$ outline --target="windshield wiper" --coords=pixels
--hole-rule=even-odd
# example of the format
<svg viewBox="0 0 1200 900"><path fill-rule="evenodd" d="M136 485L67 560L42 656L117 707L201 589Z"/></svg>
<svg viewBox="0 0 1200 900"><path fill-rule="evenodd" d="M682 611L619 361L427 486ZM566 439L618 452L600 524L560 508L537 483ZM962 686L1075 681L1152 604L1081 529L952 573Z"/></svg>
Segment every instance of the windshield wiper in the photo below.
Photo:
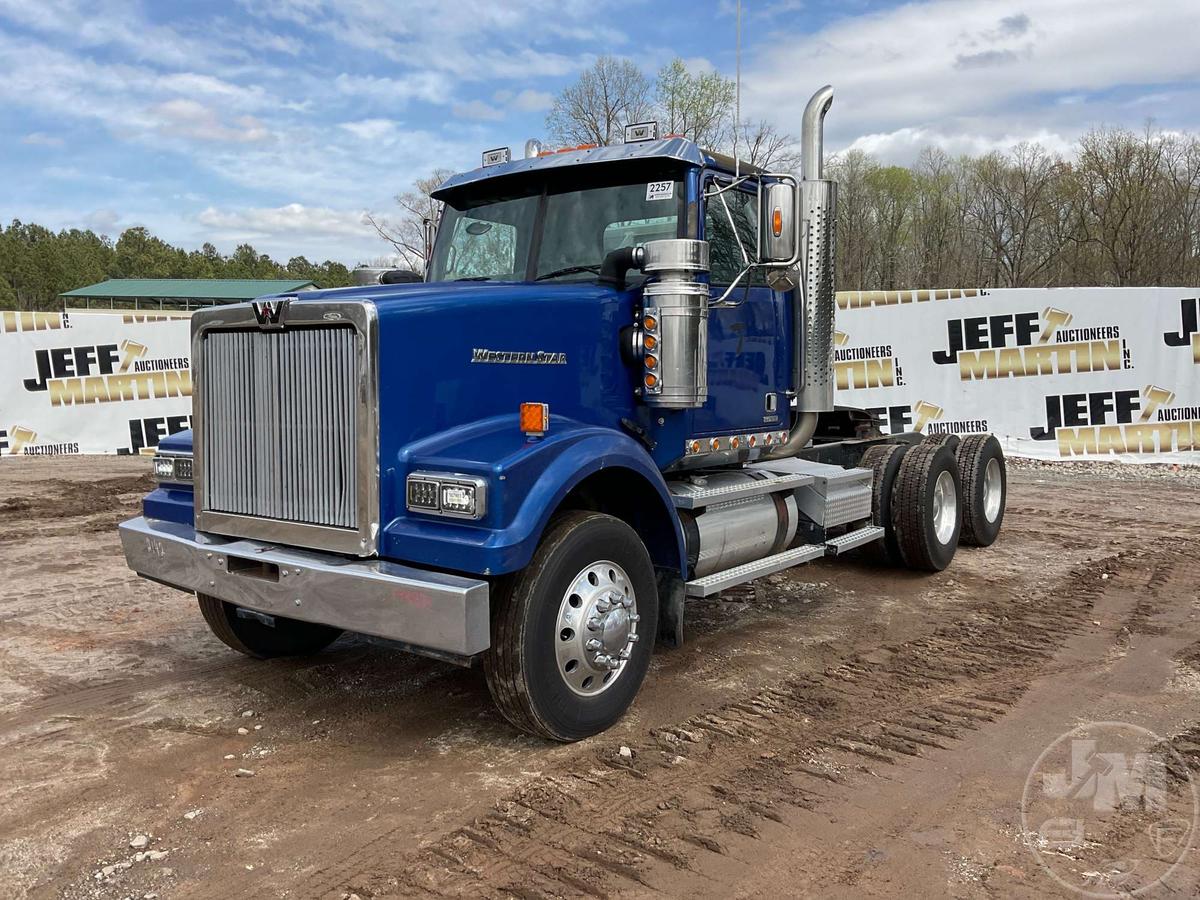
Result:
<svg viewBox="0 0 1200 900"><path fill-rule="evenodd" d="M575 265L555 270L535 277L534 281L539 281L562 276L587 272L599 274L601 266L597 264L590 265Z"/></svg>
<svg viewBox="0 0 1200 900"><path fill-rule="evenodd" d="M453 280L457 282L474 281L488 281L493 276L483 275L473 276L461 277Z"/></svg>

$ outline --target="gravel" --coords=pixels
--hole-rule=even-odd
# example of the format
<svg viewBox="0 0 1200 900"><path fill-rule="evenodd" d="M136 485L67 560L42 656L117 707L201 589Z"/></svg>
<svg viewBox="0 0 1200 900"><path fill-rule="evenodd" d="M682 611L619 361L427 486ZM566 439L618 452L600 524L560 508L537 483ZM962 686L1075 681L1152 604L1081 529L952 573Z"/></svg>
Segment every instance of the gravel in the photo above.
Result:
<svg viewBox="0 0 1200 900"><path fill-rule="evenodd" d="M1160 463L1133 464L1102 460L1046 460L1017 457L1007 457L1005 461L1008 468L1017 471L1041 472L1050 475L1090 477L1101 477L1112 480L1135 481L1151 479L1164 480L1180 480L1188 482L1200 482L1200 453L1196 453L1196 464L1187 465Z"/></svg>

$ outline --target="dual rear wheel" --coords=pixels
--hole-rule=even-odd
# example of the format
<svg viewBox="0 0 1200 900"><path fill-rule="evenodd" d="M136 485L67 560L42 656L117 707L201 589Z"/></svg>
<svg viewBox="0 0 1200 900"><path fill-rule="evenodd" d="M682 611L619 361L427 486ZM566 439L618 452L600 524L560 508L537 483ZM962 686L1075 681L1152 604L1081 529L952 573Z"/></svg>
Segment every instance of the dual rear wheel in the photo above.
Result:
<svg viewBox="0 0 1200 900"><path fill-rule="evenodd" d="M864 454L861 465L874 471L873 522L887 532L877 551L890 563L924 571L941 571L949 565L960 543L987 547L998 538L1004 511L1007 487L1003 451L993 435L971 435L963 438L953 435L931 437L919 445L875 445Z"/></svg>

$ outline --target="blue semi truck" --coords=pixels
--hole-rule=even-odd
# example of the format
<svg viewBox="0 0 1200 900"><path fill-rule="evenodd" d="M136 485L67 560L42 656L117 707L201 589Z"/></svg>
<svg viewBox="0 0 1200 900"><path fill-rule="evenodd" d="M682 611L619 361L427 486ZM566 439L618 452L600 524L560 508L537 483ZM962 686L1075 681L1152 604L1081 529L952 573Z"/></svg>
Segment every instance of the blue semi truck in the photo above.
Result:
<svg viewBox="0 0 1200 900"><path fill-rule="evenodd" d="M504 149L484 153L484 166L450 178L434 195L444 205L424 282L316 291L199 311L192 318L193 430L163 440L153 466L160 486L144 499L144 515L119 526L128 564L142 576L193 594L214 634L235 650L257 658L317 653L346 631L375 635L459 664L481 664L495 703L516 728L566 742L602 732L629 708L647 671L653 646L682 642L686 602L798 564L868 545L884 561L932 572L948 566L959 542L989 545L999 533L1007 491L1003 453L993 436L885 435L866 412L835 406L833 390L835 184L822 173L822 130L833 92L826 86L808 102L802 128L802 177L762 171L678 137L657 137L653 123L630 126L621 145L546 152L532 140L519 160Z"/></svg>

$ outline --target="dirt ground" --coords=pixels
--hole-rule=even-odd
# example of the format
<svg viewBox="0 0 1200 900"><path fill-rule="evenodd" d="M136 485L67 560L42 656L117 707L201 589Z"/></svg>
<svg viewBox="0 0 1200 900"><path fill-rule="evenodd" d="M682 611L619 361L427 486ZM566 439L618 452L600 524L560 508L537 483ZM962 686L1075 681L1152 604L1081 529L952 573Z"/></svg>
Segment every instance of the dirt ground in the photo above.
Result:
<svg viewBox="0 0 1200 900"><path fill-rule="evenodd" d="M408 655L379 642L348 637L313 659L261 663L238 657L209 635L192 598L134 577L124 566L114 525L137 511L148 462L140 459L16 460L0 463L0 896L69 898L498 896L537 897L1019 896L1067 895L1027 847L1020 802L1030 768L1055 738L1084 721L1121 720L1153 730L1186 759L1168 803L1185 813L1187 764L1200 767L1200 489L1184 477L1122 480L1036 468L1012 472L1009 510L1001 540L988 550L962 549L948 572L932 577L882 569L864 560L814 563L689 606L686 647L660 651L632 712L609 733L569 747L518 736L493 710L480 672ZM1053 867L1108 888L1109 862L1138 854L1142 823L1132 811L1082 852L1052 858ZM1200 852L1193 848L1150 896L1196 896L1200 889Z"/></svg>

